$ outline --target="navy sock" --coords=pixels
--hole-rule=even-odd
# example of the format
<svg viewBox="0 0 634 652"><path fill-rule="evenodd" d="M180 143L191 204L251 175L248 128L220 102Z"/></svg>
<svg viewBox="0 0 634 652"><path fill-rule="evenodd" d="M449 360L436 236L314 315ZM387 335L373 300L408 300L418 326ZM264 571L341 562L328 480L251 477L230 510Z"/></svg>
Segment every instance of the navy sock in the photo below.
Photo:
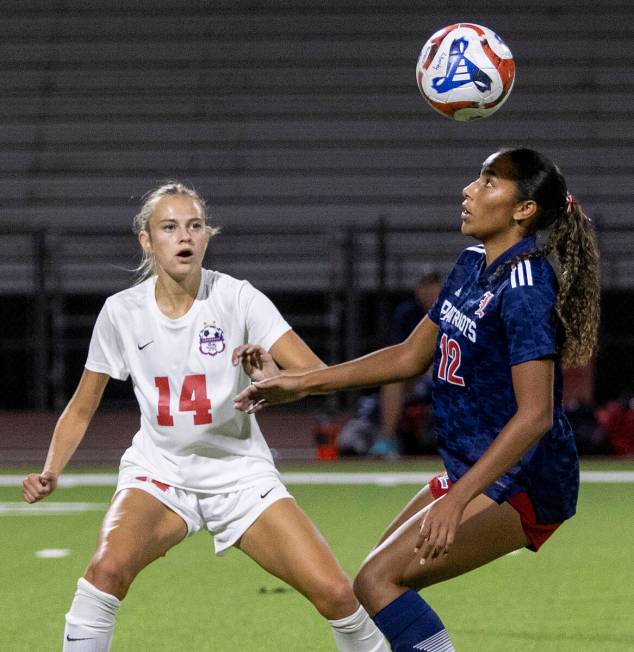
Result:
<svg viewBox="0 0 634 652"><path fill-rule="evenodd" d="M414 650L421 652L455 652L444 626L441 620L429 605L428 605L413 589L404 593L377 613L373 619L391 645L393 652L410 652Z"/></svg>

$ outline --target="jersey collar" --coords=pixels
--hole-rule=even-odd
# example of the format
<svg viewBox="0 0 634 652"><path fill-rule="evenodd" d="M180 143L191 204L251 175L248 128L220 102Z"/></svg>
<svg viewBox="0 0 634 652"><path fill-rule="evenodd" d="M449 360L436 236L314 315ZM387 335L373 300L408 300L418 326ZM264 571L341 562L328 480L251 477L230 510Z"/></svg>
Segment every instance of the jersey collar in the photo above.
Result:
<svg viewBox="0 0 634 652"><path fill-rule="evenodd" d="M512 259L518 255L535 249L537 245L535 236L528 236L517 243L505 251L499 256L488 266L484 268L486 258L483 259L483 268L480 274L479 281L482 282L487 281L500 265Z"/></svg>

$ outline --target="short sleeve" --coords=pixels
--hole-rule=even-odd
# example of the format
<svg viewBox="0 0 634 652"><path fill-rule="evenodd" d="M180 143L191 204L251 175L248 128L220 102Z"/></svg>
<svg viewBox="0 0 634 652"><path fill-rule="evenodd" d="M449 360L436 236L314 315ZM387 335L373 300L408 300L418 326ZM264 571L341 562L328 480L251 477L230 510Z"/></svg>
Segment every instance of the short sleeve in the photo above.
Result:
<svg viewBox="0 0 634 652"><path fill-rule="evenodd" d="M281 315L271 300L249 283L244 281L239 296L239 303L245 317L246 325L246 341L261 346L268 351L281 336L292 328Z"/></svg>
<svg viewBox="0 0 634 652"><path fill-rule="evenodd" d="M125 380L129 377L129 370L124 357L120 339L110 316L107 300L98 316L94 327L85 366L88 370L107 374L114 379Z"/></svg>
<svg viewBox="0 0 634 652"><path fill-rule="evenodd" d="M515 365L532 360L557 357L557 336L556 295L554 287L544 284L535 284L515 287L507 286L504 292L501 309L503 326L506 337L510 364Z"/></svg>

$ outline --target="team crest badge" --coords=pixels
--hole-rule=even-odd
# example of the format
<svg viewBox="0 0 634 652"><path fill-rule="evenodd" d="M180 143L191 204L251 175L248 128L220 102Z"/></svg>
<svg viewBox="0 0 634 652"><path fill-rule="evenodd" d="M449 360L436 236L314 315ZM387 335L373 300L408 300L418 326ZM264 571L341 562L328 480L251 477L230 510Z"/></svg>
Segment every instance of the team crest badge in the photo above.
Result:
<svg viewBox="0 0 634 652"><path fill-rule="evenodd" d="M491 301L494 297L494 294L488 291L481 297L478 308L475 312L475 315L481 318L484 316L484 312L486 308Z"/></svg>
<svg viewBox="0 0 634 652"><path fill-rule="evenodd" d="M199 334L199 349L202 354L214 356L224 351L226 347L223 330L214 322L210 324L205 322L203 327Z"/></svg>

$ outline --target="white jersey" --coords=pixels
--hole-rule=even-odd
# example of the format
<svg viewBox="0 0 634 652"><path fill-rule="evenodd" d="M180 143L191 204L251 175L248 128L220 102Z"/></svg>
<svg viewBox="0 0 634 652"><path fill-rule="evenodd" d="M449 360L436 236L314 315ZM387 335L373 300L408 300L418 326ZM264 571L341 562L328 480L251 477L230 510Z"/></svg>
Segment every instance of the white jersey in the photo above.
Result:
<svg viewBox="0 0 634 652"><path fill-rule="evenodd" d="M146 468L152 477L171 485L195 491L222 493L251 485L262 476L276 474L270 451L254 417L234 409L233 397L251 382L240 366L232 366L231 355L235 347L248 342L257 344L268 350L290 327L270 300L248 283L217 272L203 269L198 296L186 314L176 319L167 318L158 308L155 298L156 276L108 298L96 320L85 368L122 380L131 377L141 412L140 428L122 459L122 464L132 463Z"/></svg>

